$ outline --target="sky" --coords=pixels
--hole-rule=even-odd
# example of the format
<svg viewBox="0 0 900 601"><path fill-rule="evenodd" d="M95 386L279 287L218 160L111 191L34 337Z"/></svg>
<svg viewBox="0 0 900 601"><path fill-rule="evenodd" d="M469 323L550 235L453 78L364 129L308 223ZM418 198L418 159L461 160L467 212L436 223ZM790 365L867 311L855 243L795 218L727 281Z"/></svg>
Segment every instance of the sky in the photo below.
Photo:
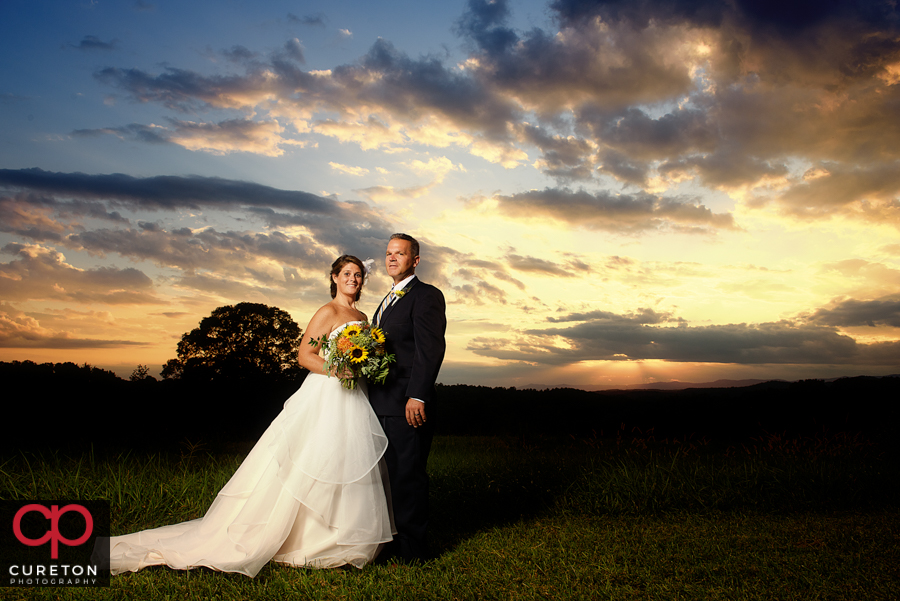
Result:
<svg viewBox="0 0 900 601"><path fill-rule="evenodd" d="M443 384L600 388L681 380L822 378L900 373L900 17L894 1L526 0L327 2L3 0L0 11L0 359L87 363L127 376L140 363L157 373L184 334L217 307L246 301L278 306L304 327L316 309L329 300L328 267L343 252L377 260L359 307L371 315L390 285L382 260L389 235L403 231L421 240L420 279L442 288L448 304L448 350L439 379Z"/></svg>

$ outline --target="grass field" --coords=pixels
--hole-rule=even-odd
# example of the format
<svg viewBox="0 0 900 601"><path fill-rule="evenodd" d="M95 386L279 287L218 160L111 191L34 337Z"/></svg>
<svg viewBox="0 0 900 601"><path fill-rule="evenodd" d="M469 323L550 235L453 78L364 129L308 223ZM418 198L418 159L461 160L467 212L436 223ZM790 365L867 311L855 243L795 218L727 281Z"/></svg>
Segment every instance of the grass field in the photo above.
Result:
<svg viewBox="0 0 900 601"><path fill-rule="evenodd" d="M182 573L158 567L115 577L109 589L0 588L2 599L581 599L900 599L900 464L893 453L858 436L823 436L798 439L768 436L731 446L700 441L657 441L650 436L586 439L438 437L430 460L434 559L417 566L377 565L364 568L317 571L268 564L255 579L203 569ZM111 500L113 535L200 516L239 463L246 449L209 450L186 443L180 449L160 454L46 452L42 454L8 454L0 460L0 499L95 498Z"/></svg>

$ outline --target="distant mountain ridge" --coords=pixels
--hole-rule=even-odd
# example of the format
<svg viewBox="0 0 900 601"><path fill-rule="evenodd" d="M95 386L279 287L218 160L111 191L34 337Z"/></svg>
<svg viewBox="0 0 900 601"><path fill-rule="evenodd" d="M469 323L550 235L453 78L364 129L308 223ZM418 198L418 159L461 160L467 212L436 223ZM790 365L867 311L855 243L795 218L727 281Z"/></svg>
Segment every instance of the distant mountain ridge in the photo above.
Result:
<svg viewBox="0 0 900 601"><path fill-rule="evenodd" d="M520 387L522 389L532 389L541 390L559 388L570 388L591 391L620 390L680 390L696 388L739 388L752 386L768 382L792 382L787 380L777 379L744 379L738 380L720 379L710 382L684 382L680 381L656 382L617 386L613 385L606 386L602 385L587 386L568 385L564 384L551 386L533 384ZM833 378L811 378L827 382L833 382L840 379L854 376L844 376ZM872 376L888 378L900 377L900 373L881 376Z"/></svg>

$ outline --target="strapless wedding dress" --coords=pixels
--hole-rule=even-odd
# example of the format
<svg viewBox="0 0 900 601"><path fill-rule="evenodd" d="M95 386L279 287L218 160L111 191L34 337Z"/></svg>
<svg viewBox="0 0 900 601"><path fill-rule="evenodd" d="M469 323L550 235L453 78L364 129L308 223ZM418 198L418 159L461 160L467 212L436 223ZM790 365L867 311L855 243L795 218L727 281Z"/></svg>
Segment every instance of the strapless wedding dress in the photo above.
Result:
<svg viewBox="0 0 900 601"><path fill-rule="evenodd" d="M365 383L361 380L356 390L343 389L338 379L311 373L297 392L287 400L281 413L276 417L201 519L110 538L110 565L112 574L138 570L151 565L165 565L179 570L201 566L253 576L270 560L296 566L328 568L349 564L360 568L374 559L383 544L390 541L394 532L387 475L382 458L388 442L368 400ZM331 337L338 335L350 322L331 332Z"/></svg>

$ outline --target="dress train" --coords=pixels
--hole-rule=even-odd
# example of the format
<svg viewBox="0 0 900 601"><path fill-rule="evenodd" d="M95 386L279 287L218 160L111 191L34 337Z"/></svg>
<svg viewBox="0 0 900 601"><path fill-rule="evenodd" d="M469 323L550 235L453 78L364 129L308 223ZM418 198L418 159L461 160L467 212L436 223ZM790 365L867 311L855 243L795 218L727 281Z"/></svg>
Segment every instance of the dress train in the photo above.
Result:
<svg viewBox="0 0 900 601"><path fill-rule="evenodd" d="M255 576L269 560L296 566L330 568L348 564L360 568L374 559L383 544L390 541L395 532L390 504L388 479L383 457L388 442L367 398L365 383L361 381L357 390L345 390L337 379L311 373L297 392L285 402L283 411L276 417L202 518L112 538L109 545L111 574L136 571L150 565L167 565L178 570L201 566ZM333 337L349 323L332 332Z"/></svg>

